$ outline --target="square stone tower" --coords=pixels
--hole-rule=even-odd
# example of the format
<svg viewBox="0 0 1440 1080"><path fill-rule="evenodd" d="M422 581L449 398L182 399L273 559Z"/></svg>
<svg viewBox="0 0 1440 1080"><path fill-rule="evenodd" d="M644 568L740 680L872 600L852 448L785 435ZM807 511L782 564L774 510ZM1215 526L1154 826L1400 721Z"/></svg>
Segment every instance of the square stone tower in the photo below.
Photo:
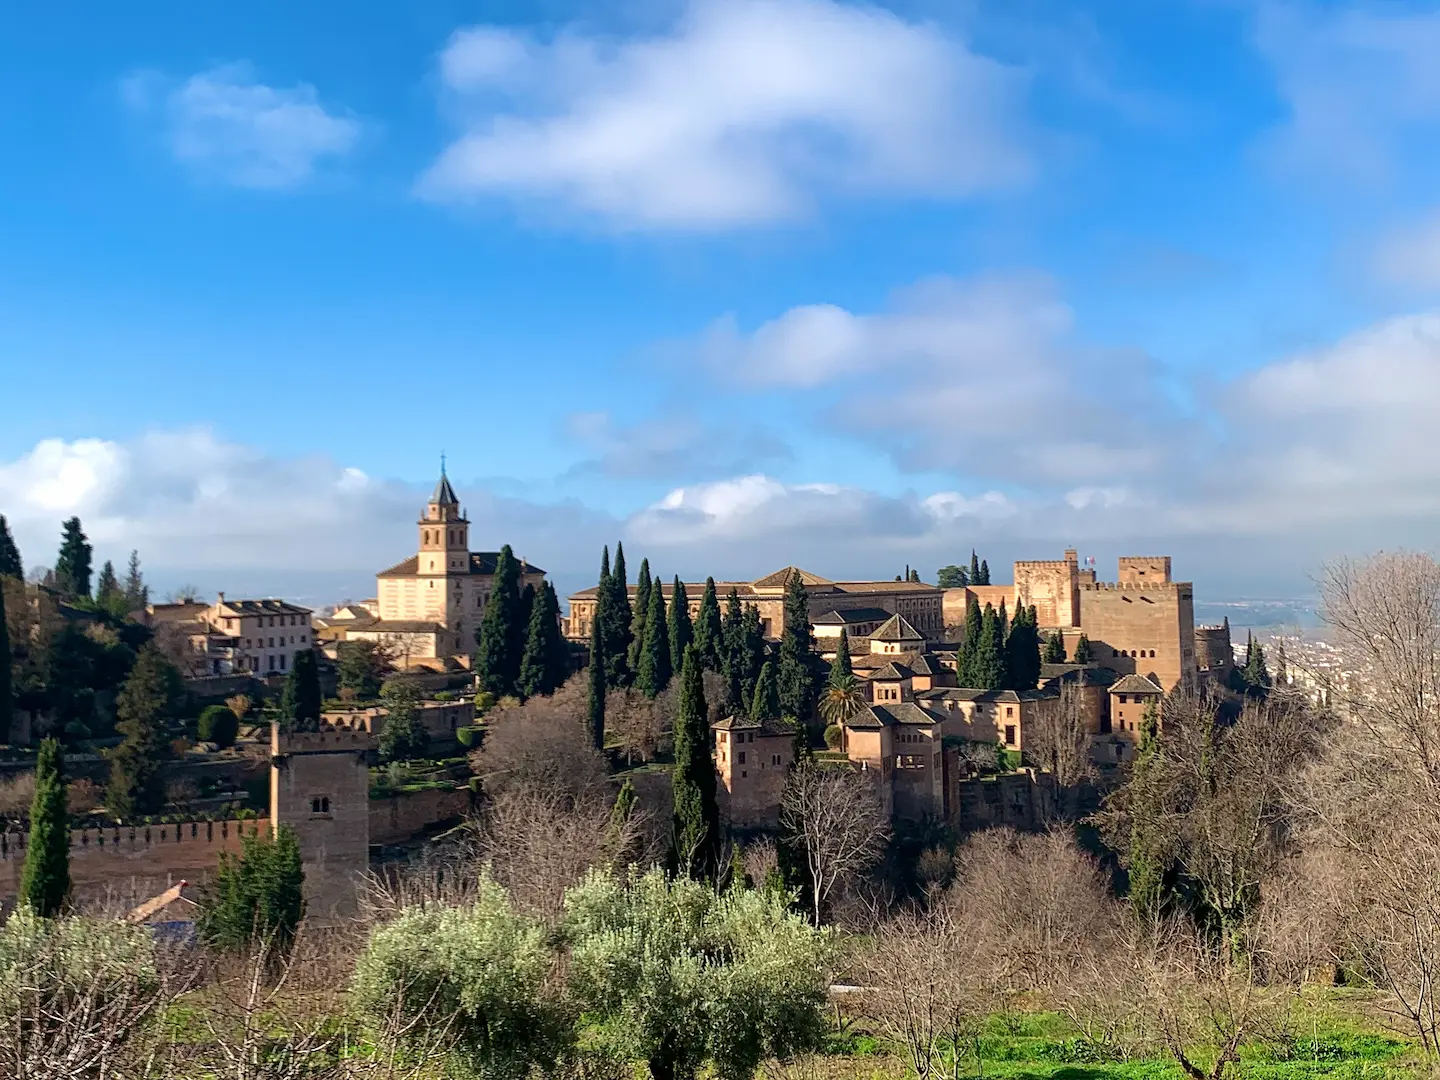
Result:
<svg viewBox="0 0 1440 1080"><path fill-rule="evenodd" d="M356 911L360 883L369 866L369 767L377 742L369 730L330 727L319 731L283 733L272 723L271 740L271 825L291 825L297 836L305 875L304 888L308 919L321 923L345 919Z"/></svg>

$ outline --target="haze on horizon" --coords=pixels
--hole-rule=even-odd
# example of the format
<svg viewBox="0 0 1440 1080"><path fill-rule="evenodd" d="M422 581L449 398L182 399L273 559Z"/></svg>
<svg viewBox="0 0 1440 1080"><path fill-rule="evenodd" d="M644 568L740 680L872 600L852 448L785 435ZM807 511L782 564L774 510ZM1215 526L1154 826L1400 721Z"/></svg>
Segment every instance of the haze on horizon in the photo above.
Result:
<svg viewBox="0 0 1440 1080"><path fill-rule="evenodd" d="M510 543L569 590L594 582L601 545L620 540L667 575L751 578L792 562L834 579L933 571L978 549L995 568L1077 547L1108 577L1118 554L1170 553L1198 602L1305 598L1323 559L1380 548L1431 547L1440 510L1440 204L1436 204L1440 4L1182 0L1176 3L702 0L427 6L418 12L265 2L240 12L171 4L67 18L42 7L13 14L0 41L0 371L0 505L30 566L53 562L62 518L79 514L102 562L138 549L155 586L285 595L318 605L371 594L374 573L412 551L415 516L445 452L479 549Z"/></svg>

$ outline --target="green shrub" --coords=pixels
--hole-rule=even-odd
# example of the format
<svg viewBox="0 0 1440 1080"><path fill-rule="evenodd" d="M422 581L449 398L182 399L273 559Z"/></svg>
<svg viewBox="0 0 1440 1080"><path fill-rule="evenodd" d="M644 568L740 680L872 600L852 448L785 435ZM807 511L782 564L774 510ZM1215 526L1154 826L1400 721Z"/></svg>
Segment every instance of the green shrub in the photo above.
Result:
<svg viewBox="0 0 1440 1080"><path fill-rule="evenodd" d="M222 749L233 746L239 731L239 722L234 713L229 707L217 704L208 706L201 712L197 724L197 735L201 741L214 743Z"/></svg>
<svg viewBox="0 0 1440 1080"><path fill-rule="evenodd" d="M460 745L468 749L478 746L483 736L483 728L476 726L468 726L457 729L456 738Z"/></svg>
<svg viewBox="0 0 1440 1080"><path fill-rule="evenodd" d="M273 838L267 832L243 838L239 858L224 852L221 856L214 883L202 898L196 930L206 943L223 950L239 951L260 943L267 951L279 954L288 950L303 913L303 875L298 843L292 828L281 825Z"/></svg>
<svg viewBox="0 0 1440 1080"><path fill-rule="evenodd" d="M843 731L839 724L830 724L825 728L824 737L826 745L832 750L839 750L843 741Z"/></svg>

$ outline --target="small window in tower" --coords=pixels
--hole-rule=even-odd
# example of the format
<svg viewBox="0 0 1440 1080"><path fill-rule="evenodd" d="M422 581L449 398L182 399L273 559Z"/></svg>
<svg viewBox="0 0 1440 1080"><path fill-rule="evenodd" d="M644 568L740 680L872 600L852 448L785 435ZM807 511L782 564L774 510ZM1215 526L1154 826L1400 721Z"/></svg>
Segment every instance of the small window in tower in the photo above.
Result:
<svg viewBox="0 0 1440 1080"><path fill-rule="evenodd" d="M738 763L742 765L746 763L746 751L740 751L738 755Z"/></svg>
<svg viewBox="0 0 1440 1080"><path fill-rule="evenodd" d="M319 815L330 813L330 801L328 796L319 796L317 797L312 797L312 814Z"/></svg>

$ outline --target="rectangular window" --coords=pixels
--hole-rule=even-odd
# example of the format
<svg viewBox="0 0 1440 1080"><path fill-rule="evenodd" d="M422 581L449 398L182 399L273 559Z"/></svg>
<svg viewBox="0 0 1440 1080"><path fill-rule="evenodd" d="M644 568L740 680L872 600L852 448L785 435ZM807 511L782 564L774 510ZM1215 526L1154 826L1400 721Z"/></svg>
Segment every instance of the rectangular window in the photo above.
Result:
<svg viewBox="0 0 1440 1080"><path fill-rule="evenodd" d="M781 755L776 754L772 756L771 764L775 766L781 765L782 761Z"/></svg>
<svg viewBox="0 0 1440 1080"><path fill-rule="evenodd" d="M1123 694L1118 695L1118 700L1120 704L1127 704L1127 695Z"/></svg>
<svg viewBox="0 0 1440 1080"><path fill-rule="evenodd" d="M1012 746L1015 744L1016 730L1015 725L1005 725L1005 742L1007 746Z"/></svg>
<svg viewBox="0 0 1440 1080"><path fill-rule="evenodd" d="M746 751L740 751L738 757L738 763L742 765L746 763Z"/></svg>
<svg viewBox="0 0 1440 1080"><path fill-rule="evenodd" d="M1013 715L1013 707L1007 706L1005 710L1005 714L1007 718L1012 717Z"/></svg>

